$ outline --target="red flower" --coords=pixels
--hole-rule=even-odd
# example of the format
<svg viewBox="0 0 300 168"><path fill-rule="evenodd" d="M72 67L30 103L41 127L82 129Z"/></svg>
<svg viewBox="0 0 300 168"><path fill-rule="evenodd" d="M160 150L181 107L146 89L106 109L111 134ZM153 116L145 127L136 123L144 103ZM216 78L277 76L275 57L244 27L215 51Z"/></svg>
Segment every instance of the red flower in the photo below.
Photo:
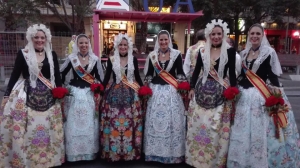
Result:
<svg viewBox="0 0 300 168"><path fill-rule="evenodd" d="M63 87L57 87L53 89L52 90L52 94L54 98L61 99L66 95L70 93L69 92L68 89L67 89Z"/></svg>
<svg viewBox="0 0 300 168"><path fill-rule="evenodd" d="M143 86L139 89L138 94L140 97L147 96L152 96L152 92L151 88L150 88L147 86Z"/></svg>
<svg viewBox="0 0 300 168"><path fill-rule="evenodd" d="M99 93L103 91L104 91L104 86L101 84L95 83L90 85L91 91L93 91L95 93Z"/></svg>
<svg viewBox="0 0 300 168"><path fill-rule="evenodd" d="M228 100L232 100L240 93L238 89L235 87L231 87L227 88L226 90L224 90L223 94L226 99Z"/></svg>
<svg viewBox="0 0 300 168"><path fill-rule="evenodd" d="M181 82L178 86L178 90L190 91L188 90L190 90L190 84L187 82Z"/></svg>
<svg viewBox="0 0 300 168"><path fill-rule="evenodd" d="M278 100L280 105L282 105L283 107L284 103L285 103L283 98L279 98Z"/></svg>
<svg viewBox="0 0 300 168"><path fill-rule="evenodd" d="M270 107L278 104L279 102L279 98L275 96L271 95L273 96L270 96L270 97L266 99L265 105L266 107Z"/></svg>

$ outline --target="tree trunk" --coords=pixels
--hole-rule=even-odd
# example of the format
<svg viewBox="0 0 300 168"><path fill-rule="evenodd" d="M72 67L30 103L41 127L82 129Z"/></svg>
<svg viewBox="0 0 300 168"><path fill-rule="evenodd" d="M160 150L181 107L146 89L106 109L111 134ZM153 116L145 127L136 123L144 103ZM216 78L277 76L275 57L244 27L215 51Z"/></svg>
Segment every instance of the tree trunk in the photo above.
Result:
<svg viewBox="0 0 300 168"><path fill-rule="evenodd" d="M147 35L147 22L141 22L141 52L142 52L146 53L147 47L146 41Z"/></svg>
<svg viewBox="0 0 300 168"><path fill-rule="evenodd" d="M234 18L234 22L235 26L234 24L235 34L235 44L234 48L238 49L239 39L240 32L239 27L238 19L239 19L238 15L235 15Z"/></svg>

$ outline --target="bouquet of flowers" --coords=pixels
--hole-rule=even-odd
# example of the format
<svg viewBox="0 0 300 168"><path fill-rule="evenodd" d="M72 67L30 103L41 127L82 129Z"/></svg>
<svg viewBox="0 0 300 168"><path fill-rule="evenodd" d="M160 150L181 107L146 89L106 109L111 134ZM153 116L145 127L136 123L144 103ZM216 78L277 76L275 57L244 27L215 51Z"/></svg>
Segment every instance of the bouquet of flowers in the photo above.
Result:
<svg viewBox="0 0 300 168"><path fill-rule="evenodd" d="M147 103L148 99L152 96L152 91L150 87L146 86L143 86L139 89L138 94L141 100L142 106L142 111L144 111L145 112L147 108Z"/></svg>
<svg viewBox="0 0 300 168"><path fill-rule="evenodd" d="M61 99L65 97L66 96L70 95L70 93L68 89L63 87L57 87L53 89L52 88L52 92L53 98L57 99Z"/></svg>
<svg viewBox="0 0 300 168"><path fill-rule="evenodd" d="M95 93L93 94L100 94L103 90L104 92L104 86L103 85L98 83L93 83L95 84L91 84L90 87L91 91Z"/></svg>
<svg viewBox="0 0 300 168"><path fill-rule="evenodd" d="M90 85L90 88L93 93L94 91L94 95L95 107L96 113L99 109L100 101L100 93L104 91L104 86L102 84L98 83L94 83Z"/></svg>
<svg viewBox="0 0 300 168"><path fill-rule="evenodd" d="M65 103L63 99L66 96L70 96L71 94L70 95L70 90L64 87L57 87L53 89L52 90L52 94L55 99L60 99L61 108L63 121L64 121L65 123L66 119L64 112L64 103Z"/></svg>
<svg viewBox="0 0 300 168"><path fill-rule="evenodd" d="M230 109L231 107L231 112L230 116L231 120L230 121L232 126L234 124L235 110L235 104L238 99L240 96L240 90L239 92L238 88L234 87L228 87L225 91L224 89L223 95L229 103Z"/></svg>
<svg viewBox="0 0 300 168"><path fill-rule="evenodd" d="M182 81L184 82L180 82L178 86L178 91L182 98L184 105L186 111L188 111L189 104L190 100L188 97L188 95L190 88L190 84L186 81Z"/></svg>
<svg viewBox="0 0 300 168"><path fill-rule="evenodd" d="M285 102L280 91L278 92L274 91L271 96L267 98L265 104L267 112L268 110L269 115L273 117L273 119L275 126L275 137L279 139L280 139L280 128L282 128L286 127L287 123L287 119L285 113L287 113L289 110L288 106Z"/></svg>

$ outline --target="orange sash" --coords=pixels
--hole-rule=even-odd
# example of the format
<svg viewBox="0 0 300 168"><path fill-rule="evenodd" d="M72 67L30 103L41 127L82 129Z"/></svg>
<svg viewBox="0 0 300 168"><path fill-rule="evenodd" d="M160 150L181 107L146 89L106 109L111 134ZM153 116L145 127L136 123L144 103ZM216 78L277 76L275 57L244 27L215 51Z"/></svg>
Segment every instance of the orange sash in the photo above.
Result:
<svg viewBox="0 0 300 168"><path fill-rule="evenodd" d="M256 87L265 99L269 98L272 95L271 92L263 80L253 72L249 69L243 64L242 63L242 67L246 75L246 76L251 83ZM275 124L278 123L280 127L284 128L286 127L288 123L286 115L286 111L284 110L279 109L276 113L277 114L271 114L272 117L273 115L273 119Z"/></svg>
<svg viewBox="0 0 300 168"><path fill-rule="evenodd" d="M95 83L95 77L90 74L84 70L84 67L83 69L80 65L75 67L74 68L75 72L77 73L79 77L80 77L85 81L91 84Z"/></svg>
<svg viewBox="0 0 300 168"><path fill-rule="evenodd" d="M211 76L218 82L226 89L230 87L229 81L227 79L223 79L223 82L220 81L218 75L217 76L217 71L214 69L213 69L209 71L210 76Z"/></svg>
<svg viewBox="0 0 300 168"><path fill-rule="evenodd" d="M40 82L41 80L43 84L44 84L51 90L54 88L49 80L44 77L40 71L38 77L40 80Z"/></svg>
<svg viewBox="0 0 300 168"><path fill-rule="evenodd" d="M134 90L138 93L140 87L138 83L134 81L131 83L128 81L126 76L124 75L122 79L122 82L126 85L133 89Z"/></svg>
<svg viewBox="0 0 300 168"><path fill-rule="evenodd" d="M169 84L172 85L176 90L178 87L178 83L176 79L169 73L160 67L159 63L154 59L155 57L155 55L153 55L151 59L151 61L153 65L154 69L158 74L161 78Z"/></svg>

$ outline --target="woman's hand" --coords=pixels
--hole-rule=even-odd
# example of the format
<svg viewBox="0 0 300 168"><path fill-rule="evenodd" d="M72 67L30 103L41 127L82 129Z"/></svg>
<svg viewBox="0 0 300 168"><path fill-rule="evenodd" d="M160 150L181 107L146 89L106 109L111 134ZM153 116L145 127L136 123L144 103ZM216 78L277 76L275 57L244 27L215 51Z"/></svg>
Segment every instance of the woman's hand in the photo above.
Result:
<svg viewBox="0 0 300 168"><path fill-rule="evenodd" d="M193 100L194 94L195 96L194 89L191 89L189 92L188 98L191 100L192 98Z"/></svg>
<svg viewBox="0 0 300 168"><path fill-rule="evenodd" d="M5 108L4 107L6 104L9 98L8 97L4 97L2 100L1 104L1 108Z"/></svg>

